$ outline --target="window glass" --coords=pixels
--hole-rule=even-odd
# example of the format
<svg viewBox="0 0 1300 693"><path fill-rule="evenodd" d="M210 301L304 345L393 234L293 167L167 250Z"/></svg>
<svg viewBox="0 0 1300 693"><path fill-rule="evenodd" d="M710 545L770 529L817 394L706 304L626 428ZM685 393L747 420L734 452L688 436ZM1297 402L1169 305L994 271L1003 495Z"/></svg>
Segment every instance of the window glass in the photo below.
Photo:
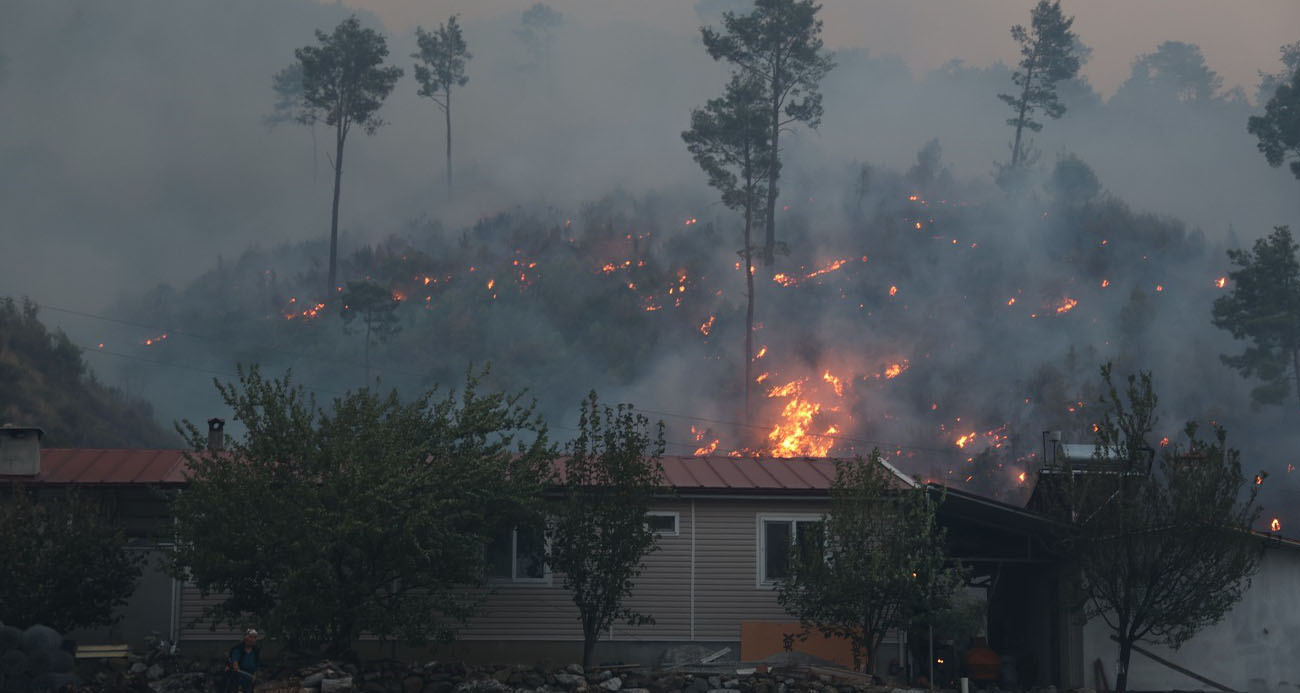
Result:
<svg viewBox="0 0 1300 693"><path fill-rule="evenodd" d="M791 541L791 522L787 520L779 521L764 521L765 554L764 559L764 580L774 580L786 577L788 573Z"/></svg>
<svg viewBox="0 0 1300 693"><path fill-rule="evenodd" d="M657 515L647 515L647 524L651 530L657 533L668 534L675 534L678 532L677 523L677 516L668 514L661 514Z"/></svg>
<svg viewBox="0 0 1300 693"><path fill-rule="evenodd" d="M486 560L489 577L510 579L512 573L512 553L513 533L510 527L495 533L486 547Z"/></svg>

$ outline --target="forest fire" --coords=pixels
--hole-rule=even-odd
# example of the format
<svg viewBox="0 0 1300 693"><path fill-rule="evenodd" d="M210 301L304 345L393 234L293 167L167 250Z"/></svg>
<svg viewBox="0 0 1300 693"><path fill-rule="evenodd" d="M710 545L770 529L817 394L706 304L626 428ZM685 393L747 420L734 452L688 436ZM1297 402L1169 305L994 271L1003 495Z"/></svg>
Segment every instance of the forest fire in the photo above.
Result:
<svg viewBox="0 0 1300 693"><path fill-rule="evenodd" d="M1226 276L1222 276L1216 279L1214 283L1217 288L1225 288L1227 279Z"/></svg>
<svg viewBox="0 0 1300 693"><path fill-rule="evenodd" d="M1076 299L1067 297L1062 304L1055 308L1056 314L1062 314L1070 311L1077 306L1078 302Z"/></svg>
<svg viewBox="0 0 1300 693"><path fill-rule="evenodd" d="M715 320L715 315L710 315L707 320L702 323L699 328L700 332L706 337L709 335Z"/></svg>
<svg viewBox="0 0 1300 693"><path fill-rule="evenodd" d="M145 346L152 346L168 339L168 333L164 333L158 336L145 339L142 343Z"/></svg>
<svg viewBox="0 0 1300 693"><path fill-rule="evenodd" d="M1281 523L1278 517L1273 517L1270 523L1270 530L1273 532L1281 532Z"/></svg>
<svg viewBox="0 0 1300 693"><path fill-rule="evenodd" d="M702 443L693 453L694 456L706 456L711 454L716 451L720 441L716 438L705 444L704 439L709 433L708 429L699 429L695 426L691 424L690 430L695 442Z"/></svg>
<svg viewBox="0 0 1300 693"><path fill-rule="evenodd" d="M774 282L784 287L789 287L796 286L803 281L834 272L840 269L850 261L847 259L838 259L831 262L825 266L805 274L801 277L796 277L784 272L775 273L772 278ZM867 257L863 256L862 260L866 263Z"/></svg>
<svg viewBox="0 0 1300 693"><path fill-rule="evenodd" d="M325 303L317 303L309 308L299 311L290 310L282 315L287 320L292 320L297 318L308 319L312 319L317 317L325 307ZM289 300L290 306L293 307L297 302L296 297Z"/></svg>
<svg viewBox="0 0 1300 693"><path fill-rule="evenodd" d="M769 433L770 453L773 457L826 457L835 442L829 437L838 431L834 425L829 426L823 434L812 433L815 417L822 412L822 405L809 399L803 390L808 379L799 379L771 389L766 396L770 398L789 398L780 414L780 420Z"/></svg>

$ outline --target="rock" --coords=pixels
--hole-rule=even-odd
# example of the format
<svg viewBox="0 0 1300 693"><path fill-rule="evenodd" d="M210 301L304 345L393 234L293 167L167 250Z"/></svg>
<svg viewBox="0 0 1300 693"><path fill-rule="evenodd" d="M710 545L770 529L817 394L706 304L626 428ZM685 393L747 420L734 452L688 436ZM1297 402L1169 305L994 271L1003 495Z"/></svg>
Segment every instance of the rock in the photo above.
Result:
<svg viewBox="0 0 1300 693"><path fill-rule="evenodd" d="M580 682L585 683L585 678L580 675L569 673L555 673L554 677L557 684L562 685L568 688L576 688Z"/></svg>
<svg viewBox="0 0 1300 693"><path fill-rule="evenodd" d="M565 671L571 674L582 676L585 672L582 666L576 663L572 663L565 666Z"/></svg>
<svg viewBox="0 0 1300 693"><path fill-rule="evenodd" d="M20 647L22 638L22 631L16 627L8 626L0 626L0 653L6 652Z"/></svg>
<svg viewBox="0 0 1300 693"><path fill-rule="evenodd" d="M401 689L403 693L420 693L423 689L425 681L421 676L413 675L409 675L401 681Z"/></svg>
<svg viewBox="0 0 1300 693"><path fill-rule="evenodd" d="M625 688L622 693L650 693L650 690L647 688Z"/></svg>
<svg viewBox="0 0 1300 693"><path fill-rule="evenodd" d="M141 661L137 661L130 665L128 672L134 675L140 674L144 672L149 668Z"/></svg>
<svg viewBox="0 0 1300 693"><path fill-rule="evenodd" d="M622 680L618 677L610 677L599 684L600 688L610 691L619 691L622 687Z"/></svg>
<svg viewBox="0 0 1300 693"><path fill-rule="evenodd" d="M151 665L153 666L148 667L145 673L146 677L150 680L157 680L162 678L165 672L163 668L157 664Z"/></svg>
<svg viewBox="0 0 1300 693"><path fill-rule="evenodd" d="M715 676L709 676L707 680L711 689L718 689L722 688L722 681L720 676L713 675Z"/></svg>
<svg viewBox="0 0 1300 693"><path fill-rule="evenodd" d="M328 670L321 670L301 678L299 685L303 687L318 687L325 678Z"/></svg>
<svg viewBox="0 0 1300 693"><path fill-rule="evenodd" d="M499 669L494 671L491 677L495 681L503 684L509 681L512 673L509 669Z"/></svg>
<svg viewBox="0 0 1300 693"><path fill-rule="evenodd" d="M40 650L58 650L62 643L62 638L56 630L43 625L33 625L22 632L21 648L29 654Z"/></svg>
<svg viewBox="0 0 1300 693"><path fill-rule="evenodd" d="M603 670L596 674L595 680L599 682L606 681L613 677L613 672L609 670Z"/></svg>
<svg viewBox="0 0 1300 693"><path fill-rule="evenodd" d="M706 693L711 688L706 680L697 678L688 682L685 687L681 689L684 693Z"/></svg>
<svg viewBox="0 0 1300 693"><path fill-rule="evenodd" d="M511 690L508 686L494 679L478 679L476 680L466 681L457 686L454 690L459 692L474 693L504 693Z"/></svg>
<svg viewBox="0 0 1300 693"><path fill-rule="evenodd" d="M344 693L352 691L354 687L353 679L350 675L345 677L330 679L323 679L320 683L320 689L321 693Z"/></svg>

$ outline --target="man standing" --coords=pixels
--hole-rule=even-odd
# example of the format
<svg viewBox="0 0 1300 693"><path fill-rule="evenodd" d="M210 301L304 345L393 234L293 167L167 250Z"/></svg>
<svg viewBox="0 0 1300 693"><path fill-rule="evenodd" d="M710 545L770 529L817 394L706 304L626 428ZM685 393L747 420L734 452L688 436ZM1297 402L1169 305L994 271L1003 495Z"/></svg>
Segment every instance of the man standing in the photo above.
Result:
<svg viewBox="0 0 1300 693"><path fill-rule="evenodd" d="M241 690L247 693L252 693L254 684L254 676L260 664L260 646L256 645L260 635L258 631L250 628L245 632L241 642L235 645L229 652L227 662L227 675L224 690L228 693L234 691Z"/></svg>

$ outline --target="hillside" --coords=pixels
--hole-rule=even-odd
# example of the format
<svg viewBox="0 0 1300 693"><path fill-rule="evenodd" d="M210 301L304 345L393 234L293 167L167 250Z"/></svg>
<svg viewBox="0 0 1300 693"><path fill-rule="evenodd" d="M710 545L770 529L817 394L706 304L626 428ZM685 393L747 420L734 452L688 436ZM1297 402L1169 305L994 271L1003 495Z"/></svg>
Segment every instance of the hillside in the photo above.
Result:
<svg viewBox="0 0 1300 693"><path fill-rule="evenodd" d="M168 433L156 422L152 408L148 403L98 382L83 360L80 351L62 331L50 332L40 320L35 303L7 298L0 299L0 422L23 426L37 426L45 430L44 447L157 447L178 445L177 437Z"/></svg>

